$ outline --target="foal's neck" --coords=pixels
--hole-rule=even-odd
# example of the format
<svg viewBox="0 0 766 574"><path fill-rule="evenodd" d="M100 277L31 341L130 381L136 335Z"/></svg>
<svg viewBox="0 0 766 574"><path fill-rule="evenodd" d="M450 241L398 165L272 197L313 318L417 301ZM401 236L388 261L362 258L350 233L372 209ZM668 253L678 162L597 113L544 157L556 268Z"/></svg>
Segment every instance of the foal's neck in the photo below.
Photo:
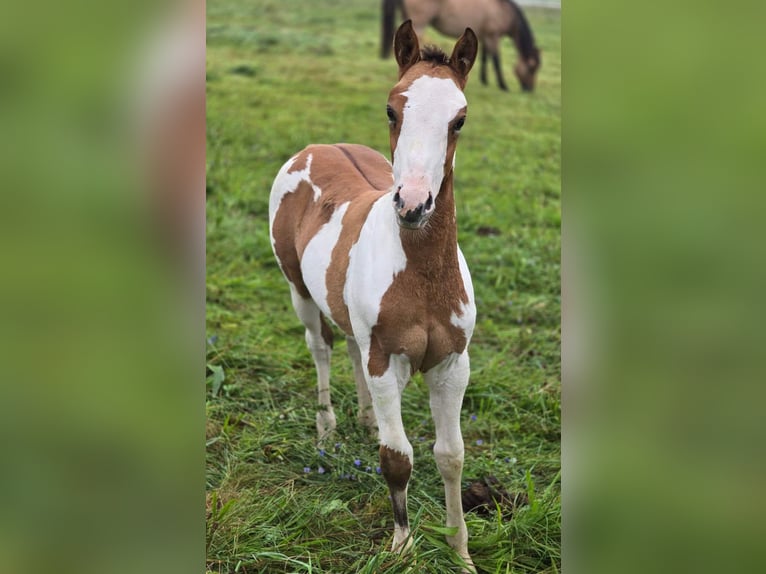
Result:
<svg viewBox="0 0 766 574"><path fill-rule="evenodd" d="M433 214L424 228L419 230L400 229L400 236L403 248L407 256L408 264L424 275L433 278L438 278L458 270L457 247L457 228L453 182L453 173L451 169L443 180L436 202Z"/></svg>

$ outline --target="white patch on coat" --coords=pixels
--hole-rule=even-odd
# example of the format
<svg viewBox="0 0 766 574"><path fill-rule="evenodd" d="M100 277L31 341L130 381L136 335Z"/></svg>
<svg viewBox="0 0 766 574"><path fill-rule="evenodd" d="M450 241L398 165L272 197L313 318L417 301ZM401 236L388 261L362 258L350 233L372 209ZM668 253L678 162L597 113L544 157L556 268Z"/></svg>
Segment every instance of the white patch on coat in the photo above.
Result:
<svg viewBox="0 0 766 574"><path fill-rule="evenodd" d="M453 312L451 318L451 323L462 330L466 337L466 346L469 343L474 329L476 317L476 312L472 282L469 270L461 249L457 247L459 268L464 288L468 298L468 302L461 305L460 313Z"/></svg>
<svg viewBox="0 0 766 574"><path fill-rule="evenodd" d="M304 181L310 184L314 192L314 202L318 200L322 193L321 189L312 182L310 176L311 165L313 158L313 154L308 154L306 161L306 168L290 172L290 170L300 155L299 153L291 158L282 166L275 179L271 189L269 205L269 217L270 231L272 246L274 241L271 229L275 217L284 196L288 194L296 191L300 183Z"/></svg>
<svg viewBox="0 0 766 574"><path fill-rule="evenodd" d="M449 125L459 111L467 105L465 96L452 79L421 76L415 80L403 94L407 99L403 109L402 126L394 154L393 169L395 186L404 186L402 192L406 191L405 187L414 186L427 187L436 200L444 175L444 168L447 149Z"/></svg>
<svg viewBox="0 0 766 574"><path fill-rule="evenodd" d="M304 282L312 298L325 316L331 317L329 305L327 301L327 285L326 276L331 260L333 249L339 238L342 230L342 221L349 205L349 201L337 207L332 214L330 220L322 226L306 246L301 259L301 271Z"/></svg>
<svg viewBox="0 0 766 574"><path fill-rule="evenodd" d="M399 235L399 228L396 222L396 214L391 208L392 194L388 193L380 197L373 205L363 225L358 240L349 251L349 263L346 275L343 294L344 301L348 309L350 322L356 339L361 349L369 349L371 328L377 323L382 299L392 284L396 275L405 269L407 260ZM363 361L366 365L368 358L363 354Z"/></svg>

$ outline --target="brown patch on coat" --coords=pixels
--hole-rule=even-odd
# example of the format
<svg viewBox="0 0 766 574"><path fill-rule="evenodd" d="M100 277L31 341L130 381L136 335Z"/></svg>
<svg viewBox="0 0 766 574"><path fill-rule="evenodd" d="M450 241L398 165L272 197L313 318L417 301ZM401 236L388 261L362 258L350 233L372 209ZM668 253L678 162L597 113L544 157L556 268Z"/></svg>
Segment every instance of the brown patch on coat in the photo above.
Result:
<svg viewBox="0 0 766 574"><path fill-rule="evenodd" d="M333 321L347 334L352 334L343 292L350 248L358 239L363 224L375 200L389 191L393 181L390 164L377 152L364 146L351 144L310 145L297 155L288 173L304 170L308 164L308 155L312 156L309 182L303 179L294 190L284 195L274 217L272 228L276 254L286 278L293 283L301 297L310 298L310 294L303 280L300 265L302 256L309 242L330 219L337 208L346 203L350 203L343 218L341 235L333 251L327 273L328 303ZM315 202L312 184L322 191Z"/></svg>
<svg viewBox="0 0 766 574"><path fill-rule="evenodd" d="M408 457L404 454L394 450L385 445L381 445L379 451L380 464L382 473L387 483L391 496L395 522L401 526L406 526L408 523L405 493L412 469L412 465Z"/></svg>
<svg viewBox="0 0 766 574"><path fill-rule="evenodd" d="M305 170L308 164L308 156L307 149L303 149L300 153L296 155L293 163L289 169L287 173L291 173Z"/></svg>
<svg viewBox="0 0 766 574"><path fill-rule="evenodd" d="M274 217L271 234L274 241L274 251L285 276L295 287L302 298L311 297L303 280L300 268L300 256L298 252L298 243L295 232L301 224L302 217L313 200L314 191L309 183L301 180L295 191L285 194Z"/></svg>
<svg viewBox="0 0 766 574"><path fill-rule="evenodd" d="M321 335L325 343L329 348L333 349L334 336L333 332L331 328L328 324L323 314L320 314Z"/></svg>
<svg viewBox="0 0 766 574"><path fill-rule="evenodd" d="M380 463L382 472L389 487L395 490L404 490L407 486L412 470L412 465L408 456L393 449L385 445L380 445L379 452Z"/></svg>

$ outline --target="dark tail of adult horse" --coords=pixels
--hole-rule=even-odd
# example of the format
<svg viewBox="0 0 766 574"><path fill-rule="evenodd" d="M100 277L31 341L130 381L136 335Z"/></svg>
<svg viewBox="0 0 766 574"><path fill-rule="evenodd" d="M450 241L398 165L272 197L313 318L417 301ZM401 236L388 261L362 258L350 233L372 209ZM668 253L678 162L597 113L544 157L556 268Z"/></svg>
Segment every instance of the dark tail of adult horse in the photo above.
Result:
<svg viewBox="0 0 766 574"><path fill-rule="evenodd" d="M396 9L398 8L402 16L402 21L407 19L405 8L403 4L403 0L382 0L381 5L382 10L381 39L381 58L385 59L389 56L392 48L395 28L396 24Z"/></svg>

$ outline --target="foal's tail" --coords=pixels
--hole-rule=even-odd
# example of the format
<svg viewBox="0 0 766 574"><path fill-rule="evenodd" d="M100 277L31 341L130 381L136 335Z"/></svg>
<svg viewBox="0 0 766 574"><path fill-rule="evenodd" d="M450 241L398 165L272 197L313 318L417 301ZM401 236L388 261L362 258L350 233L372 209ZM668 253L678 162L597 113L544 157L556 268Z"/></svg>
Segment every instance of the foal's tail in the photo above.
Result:
<svg viewBox="0 0 766 574"><path fill-rule="evenodd" d="M393 44L394 32L396 9L399 8L403 20L406 20L406 11L402 0L382 0L381 4L382 8L381 45L381 58L386 59L389 55Z"/></svg>

